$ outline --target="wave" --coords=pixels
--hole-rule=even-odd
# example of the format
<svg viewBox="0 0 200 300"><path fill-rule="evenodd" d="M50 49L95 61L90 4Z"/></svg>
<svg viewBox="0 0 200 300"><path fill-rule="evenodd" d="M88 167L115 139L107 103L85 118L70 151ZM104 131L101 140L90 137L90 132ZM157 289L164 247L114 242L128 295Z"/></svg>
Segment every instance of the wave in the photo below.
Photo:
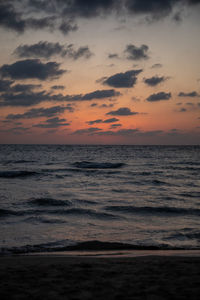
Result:
<svg viewBox="0 0 200 300"><path fill-rule="evenodd" d="M31 245L27 245L19 247L5 247L0 248L0 255L7 254L17 254L34 253L38 252L39 253L46 252L81 251L107 251L130 250L193 250L198 248L187 247L189 248L183 247L175 247L164 244L158 245L147 245L133 244L118 242L106 242L95 240L91 241L86 241L75 243L72 245L68 245L64 246L60 244L66 243L61 241L61 243L59 241L54 243L41 244Z"/></svg>
<svg viewBox="0 0 200 300"><path fill-rule="evenodd" d="M3 178L15 178L34 176L40 174L37 172L33 171L29 171L23 170L21 171L15 170L11 171L0 171L0 177Z"/></svg>
<svg viewBox="0 0 200 300"><path fill-rule="evenodd" d="M67 200L61 200L50 198L36 198L29 200L29 202L27 203L40 206L70 206L71 204L71 202Z"/></svg>
<svg viewBox="0 0 200 300"><path fill-rule="evenodd" d="M81 217L79 216L90 217L97 219L97 218L102 220L107 219L111 219L109 220L116 219L122 219L122 217L110 213L104 212L100 212L91 209L77 208L65 209L61 208L59 209L38 209L24 210L16 211L4 209L0 209L0 218L3 218L11 216L28 216L26 215L38 216L43 214L48 215L57 215L61 216L68 215Z"/></svg>
<svg viewBox="0 0 200 300"><path fill-rule="evenodd" d="M102 162L103 163L96 162L80 161L81 162L76 162L72 164L74 166L78 168L88 169L92 168L90 169L105 169L120 168L126 165L123 163L118 163Z"/></svg>
<svg viewBox="0 0 200 300"><path fill-rule="evenodd" d="M23 164L30 163L34 163L37 161L27 160L7 160L3 162L4 165L15 164Z"/></svg>
<svg viewBox="0 0 200 300"><path fill-rule="evenodd" d="M164 206L158 207L150 207L146 206L142 207L134 206L107 206L106 205L105 210L113 212L131 213L152 214L158 214L177 215L193 215L200 216L200 209L186 208L168 207Z"/></svg>

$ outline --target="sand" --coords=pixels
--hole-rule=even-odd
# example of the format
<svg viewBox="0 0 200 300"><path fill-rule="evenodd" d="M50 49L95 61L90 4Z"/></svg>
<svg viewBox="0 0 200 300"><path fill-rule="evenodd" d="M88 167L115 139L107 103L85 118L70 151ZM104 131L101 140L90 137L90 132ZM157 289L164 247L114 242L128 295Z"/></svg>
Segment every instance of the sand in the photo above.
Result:
<svg viewBox="0 0 200 300"><path fill-rule="evenodd" d="M160 256L120 257L74 257L45 255L41 256L22 256L0 257L0 291L1 299L5 300L20 299L42 299L46 300L51 299L57 300L62 299L101 299L105 300L120 299L124 300L129 299L143 299L147 300L168 299L172 300L175 299L200 300L200 257Z"/></svg>

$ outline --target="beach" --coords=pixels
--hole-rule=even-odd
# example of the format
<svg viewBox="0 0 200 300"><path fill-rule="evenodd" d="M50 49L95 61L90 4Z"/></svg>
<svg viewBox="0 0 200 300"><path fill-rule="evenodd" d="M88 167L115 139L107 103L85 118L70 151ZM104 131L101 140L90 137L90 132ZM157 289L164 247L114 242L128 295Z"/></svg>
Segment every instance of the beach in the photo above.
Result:
<svg viewBox="0 0 200 300"><path fill-rule="evenodd" d="M154 299L186 299L195 300L200 299L200 256L188 256L158 255L155 250L155 254L131 257L110 255L110 257L98 256L81 256L51 255L53 254L38 255L4 256L0 257L0 283L1 299L82 299Z"/></svg>

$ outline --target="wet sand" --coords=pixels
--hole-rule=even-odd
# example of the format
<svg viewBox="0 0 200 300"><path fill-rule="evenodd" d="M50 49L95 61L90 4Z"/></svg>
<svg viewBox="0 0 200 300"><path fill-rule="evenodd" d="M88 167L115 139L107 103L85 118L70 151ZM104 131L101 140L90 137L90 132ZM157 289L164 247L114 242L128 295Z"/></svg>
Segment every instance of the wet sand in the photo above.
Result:
<svg viewBox="0 0 200 300"><path fill-rule="evenodd" d="M43 255L34 256L24 256L0 257L0 291L1 299L5 300L20 299L36 300L41 299L83 299L102 299L106 300L119 299L143 299L147 300L168 299L180 299L195 300L200 299L200 257L178 256L160 256L154 255L148 256L126 257L121 256L117 257L112 256L108 257L88 256L83 257L77 256L63 256Z"/></svg>

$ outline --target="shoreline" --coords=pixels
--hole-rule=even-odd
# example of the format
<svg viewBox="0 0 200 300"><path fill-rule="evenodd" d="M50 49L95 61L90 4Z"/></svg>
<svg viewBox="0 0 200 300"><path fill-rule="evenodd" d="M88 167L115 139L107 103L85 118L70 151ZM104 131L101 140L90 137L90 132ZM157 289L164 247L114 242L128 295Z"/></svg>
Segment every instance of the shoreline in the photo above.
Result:
<svg viewBox="0 0 200 300"><path fill-rule="evenodd" d="M94 250L86 251L82 250L76 251L78 250L74 250L72 251L67 251L43 252L39 252L23 254L16 254L16 256L21 256L34 257L32 256L41 257L46 257L44 256L51 257L103 257L108 258L108 257L112 258L117 257L125 257L129 258L157 256L160 257L199 257L200 259L200 250ZM3 256L7 258L7 255Z"/></svg>

